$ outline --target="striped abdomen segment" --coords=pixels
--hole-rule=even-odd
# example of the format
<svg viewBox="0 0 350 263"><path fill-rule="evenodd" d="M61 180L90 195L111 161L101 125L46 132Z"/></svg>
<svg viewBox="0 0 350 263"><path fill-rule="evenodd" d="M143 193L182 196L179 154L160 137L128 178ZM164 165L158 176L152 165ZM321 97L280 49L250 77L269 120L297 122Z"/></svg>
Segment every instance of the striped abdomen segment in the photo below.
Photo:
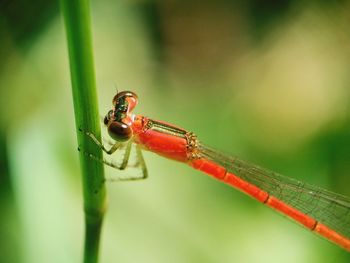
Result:
<svg viewBox="0 0 350 263"><path fill-rule="evenodd" d="M204 172L221 181L240 190L257 200L265 204L295 220L307 228L317 233L342 247L349 251L350 251L350 240L346 237L340 234L308 215L296 209L258 187L244 180L238 176L230 172L228 172L226 168L208 159L202 158L191 160L193 161L189 164L194 168Z"/></svg>

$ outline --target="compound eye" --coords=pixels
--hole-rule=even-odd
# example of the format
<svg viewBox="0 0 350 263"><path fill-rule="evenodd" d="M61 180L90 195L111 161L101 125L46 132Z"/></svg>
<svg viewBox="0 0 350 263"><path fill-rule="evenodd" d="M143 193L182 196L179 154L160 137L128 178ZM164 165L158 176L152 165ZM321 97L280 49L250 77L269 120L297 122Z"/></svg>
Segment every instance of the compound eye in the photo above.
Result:
<svg viewBox="0 0 350 263"><path fill-rule="evenodd" d="M117 93L114 97L111 103L115 106L116 106L121 98L125 99L129 99L129 104L131 104L129 110L130 111L136 106L138 98L138 96L134 93L130 91L124 91Z"/></svg>
<svg viewBox="0 0 350 263"><path fill-rule="evenodd" d="M104 124L107 125L109 121L107 114L104 118Z"/></svg>
<svg viewBox="0 0 350 263"><path fill-rule="evenodd" d="M121 122L113 121L108 127L108 132L111 137L115 140L120 142L124 142L129 140L132 136L132 129L126 124Z"/></svg>
<svg viewBox="0 0 350 263"><path fill-rule="evenodd" d="M109 121L112 119L113 115L113 110L110 110L104 118L104 124L107 125L108 125Z"/></svg>

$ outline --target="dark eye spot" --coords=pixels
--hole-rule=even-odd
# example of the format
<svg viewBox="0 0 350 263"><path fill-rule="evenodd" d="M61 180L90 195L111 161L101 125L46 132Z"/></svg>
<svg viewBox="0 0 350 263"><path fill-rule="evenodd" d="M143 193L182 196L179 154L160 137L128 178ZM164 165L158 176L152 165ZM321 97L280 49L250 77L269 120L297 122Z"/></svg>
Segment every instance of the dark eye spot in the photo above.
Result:
<svg viewBox="0 0 350 263"><path fill-rule="evenodd" d="M104 124L107 125L109 121L108 116L107 118L107 114L104 118Z"/></svg>
<svg viewBox="0 0 350 263"><path fill-rule="evenodd" d="M114 117L114 113L113 110L110 110L106 115L104 118L104 123L106 126L113 117Z"/></svg>
<svg viewBox="0 0 350 263"><path fill-rule="evenodd" d="M132 129L126 124L122 122L114 121L108 127L108 132L111 137L115 140L120 142L124 142L128 140L132 137Z"/></svg>

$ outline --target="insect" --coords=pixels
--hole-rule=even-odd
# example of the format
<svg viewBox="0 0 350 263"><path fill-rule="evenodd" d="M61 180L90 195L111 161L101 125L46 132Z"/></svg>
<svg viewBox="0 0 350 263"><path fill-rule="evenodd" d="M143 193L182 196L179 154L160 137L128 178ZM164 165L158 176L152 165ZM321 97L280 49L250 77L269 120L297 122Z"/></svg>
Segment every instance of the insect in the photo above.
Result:
<svg viewBox="0 0 350 263"><path fill-rule="evenodd" d="M109 150L90 132L85 132L105 153L112 154L122 147L126 147L122 163L118 166L110 162L103 160L104 163L118 169L125 169L129 160L131 145L136 143L136 151L138 162L142 169L142 176L125 179L143 179L147 177L147 171L141 150L147 150L169 159L184 163L213 177L243 192L262 203L282 213L296 221L308 229L322 236L350 252L350 201L348 197L325 190L290 178L249 163L236 157L230 157L201 143L195 134L165 122L154 120L141 115L136 115L132 113L138 101L137 95L130 91L117 92L113 99L113 107L103 119L111 138L115 141Z"/></svg>

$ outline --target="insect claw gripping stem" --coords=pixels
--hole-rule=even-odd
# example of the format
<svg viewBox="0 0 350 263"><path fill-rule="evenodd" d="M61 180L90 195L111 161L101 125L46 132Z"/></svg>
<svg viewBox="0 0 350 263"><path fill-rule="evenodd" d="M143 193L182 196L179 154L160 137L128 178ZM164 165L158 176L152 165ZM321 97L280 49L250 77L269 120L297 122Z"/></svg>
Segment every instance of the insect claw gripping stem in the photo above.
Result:
<svg viewBox="0 0 350 263"><path fill-rule="evenodd" d="M94 135L94 134L88 131L85 131L81 128L79 128L79 131L83 132L86 135L91 138L94 142L96 144L106 153L110 155L114 153L121 145L120 143L114 143L110 149L108 151L104 146Z"/></svg>
<svg viewBox="0 0 350 263"><path fill-rule="evenodd" d="M85 151L78 147L78 151L80 151L87 156L92 159L96 161L101 162L113 168L120 170L124 170L128 166L128 162L130 157L132 143L130 140L126 145L125 153L123 159L122 164L118 165L111 161L106 160L105 158L101 159L90 153ZM141 166L142 176L134 176L114 178L109 178L108 181L122 181L139 180L146 179L148 176L147 169L140 148L136 145L137 164L133 167L137 167ZM94 143L95 143L106 153L110 155L123 146L123 144L119 143L114 143L110 150L105 149L102 143L98 141L96 137L92 133L82 130L84 129L79 128L79 130L92 139Z"/></svg>

